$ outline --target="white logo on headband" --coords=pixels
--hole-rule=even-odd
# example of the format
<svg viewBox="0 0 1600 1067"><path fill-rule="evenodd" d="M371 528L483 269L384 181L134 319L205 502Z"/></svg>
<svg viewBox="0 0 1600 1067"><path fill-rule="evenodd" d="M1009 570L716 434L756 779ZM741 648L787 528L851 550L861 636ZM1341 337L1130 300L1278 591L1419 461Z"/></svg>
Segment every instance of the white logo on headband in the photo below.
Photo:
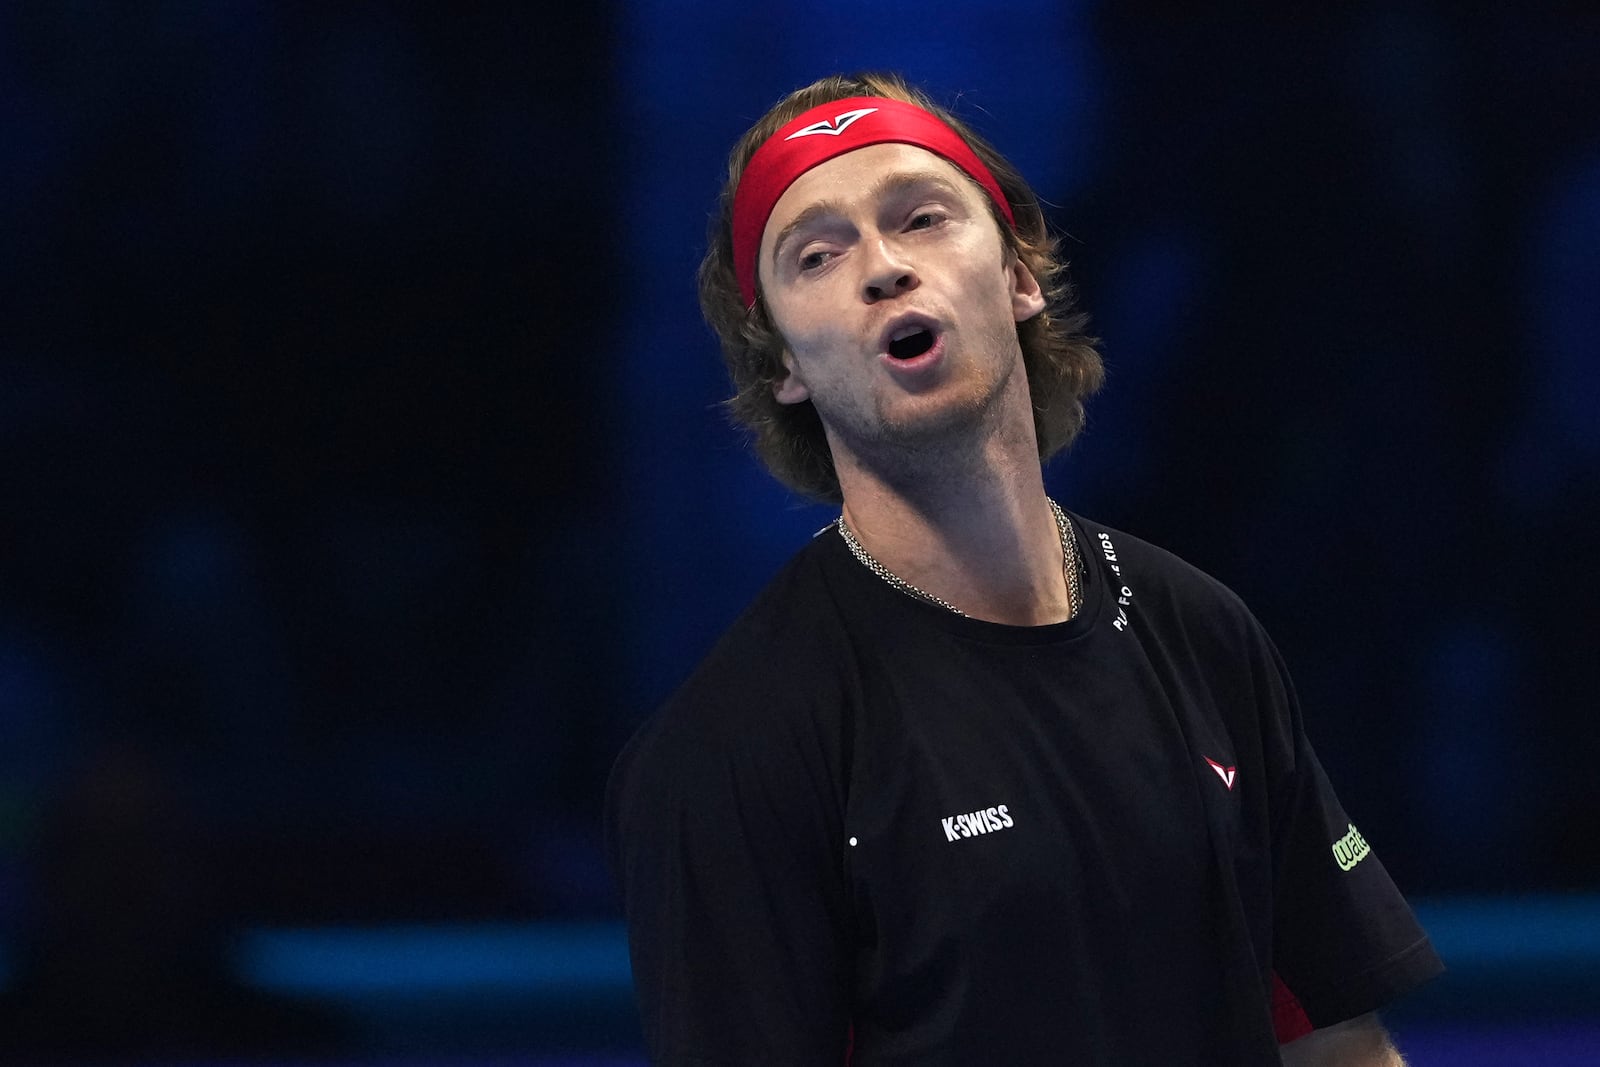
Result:
<svg viewBox="0 0 1600 1067"><path fill-rule="evenodd" d="M809 135L822 134L837 136L842 133L852 124L859 119L878 110L875 106L845 112L835 117L831 122L823 120L803 128L787 136L786 141Z"/></svg>

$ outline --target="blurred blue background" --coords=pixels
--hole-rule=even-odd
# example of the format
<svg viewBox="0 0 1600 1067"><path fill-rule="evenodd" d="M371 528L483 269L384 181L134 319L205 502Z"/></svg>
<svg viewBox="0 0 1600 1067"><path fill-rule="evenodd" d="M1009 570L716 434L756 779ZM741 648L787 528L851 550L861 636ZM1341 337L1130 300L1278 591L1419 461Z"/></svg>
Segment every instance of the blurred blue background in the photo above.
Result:
<svg viewBox="0 0 1600 1067"><path fill-rule="evenodd" d="M638 1064L616 898L599 845L599 804L611 757L769 575L830 513L790 496L761 472L717 407L726 382L694 300L693 273L731 142L779 96L822 73L889 67L917 79L1015 160L1048 203L1110 368L1084 437L1046 476L1069 507L1168 547L1240 591L1289 659L1317 748L1350 810L1433 931L1453 972L1388 1016L1413 1064L1591 1063L1600 1058L1600 672L1594 612L1600 573L1600 16L1591 5L1394 4L1302 17L1263 7L1210 16L1160 3L689 4L639 0L536 13L529 6L7 5L0 15L0 817L0 1061L201 1061Z"/></svg>

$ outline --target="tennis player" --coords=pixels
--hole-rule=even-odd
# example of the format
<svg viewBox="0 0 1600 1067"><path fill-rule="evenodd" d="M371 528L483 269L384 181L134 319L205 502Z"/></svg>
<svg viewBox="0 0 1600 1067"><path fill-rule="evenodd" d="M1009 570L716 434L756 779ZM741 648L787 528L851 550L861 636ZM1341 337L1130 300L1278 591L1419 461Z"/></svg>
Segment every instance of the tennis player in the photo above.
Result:
<svg viewBox="0 0 1600 1067"><path fill-rule="evenodd" d="M1045 493L1040 464L1072 441L1103 370L1035 197L1014 167L956 118L897 76L827 77L784 98L737 143L700 279L703 310L720 337L734 389L730 405L773 475L800 492L840 505L840 516L797 552L618 758L608 792L608 848L622 888L644 1035L656 1064L917 1066L1401 1064L1376 1011L1442 969L1428 938L1317 762L1284 663L1260 624L1231 590L1165 551L1061 507Z"/></svg>

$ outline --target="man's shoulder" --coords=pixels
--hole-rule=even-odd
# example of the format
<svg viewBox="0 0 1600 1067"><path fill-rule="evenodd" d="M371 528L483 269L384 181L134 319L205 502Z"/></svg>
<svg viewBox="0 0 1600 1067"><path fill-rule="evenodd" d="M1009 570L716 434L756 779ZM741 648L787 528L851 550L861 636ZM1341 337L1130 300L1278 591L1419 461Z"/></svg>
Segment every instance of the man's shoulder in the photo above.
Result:
<svg viewBox="0 0 1600 1067"><path fill-rule="evenodd" d="M826 623L837 623L843 613L842 599L835 580L835 537L832 526L823 529L798 548L758 591L717 640L699 666L703 669L714 667L733 656L775 646L790 647L799 642L813 647L817 626Z"/></svg>
<svg viewBox="0 0 1600 1067"><path fill-rule="evenodd" d="M837 583L838 559L842 553L831 528L824 529L795 551L720 635L688 680L697 685L713 684L727 674L770 680L793 672L795 665L827 657L836 648L849 612L849 602Z"/></svg>
<svg viewBox="0 0 1600 1067"><path fill-rule="evenodd" d="M1156 637L1177 639L1195 650L1213 654L1260 656L1271 644L1262 625L1242 598L1226 583L1180 555L1133 534L1089 519L1080 519L1089 545L1092 566L1096 566L1113 596L1123 594Z"/></svg>
<svg viewBox="0 0 1600 1067"><path fill-rule="evenodd" d="M847 703L849 646L830 579L827 547L819 537L796 552L727 628L681 684L640 723L613 765L610 789L614 803L664 804L668 796L695 796L707 790L714 792L731 772L749 781L793 783L800 779L833 777ZM809 774L817 760L822 761L817 775Z"/></svg>
<svg viewBox="0 0 1600 1067"><path fill-rule="evenodd" d="M785 716L804 715L837 693L841 662L850 654L844 606L831 574L833 565L824 532L800 548L767 582L652 717L664 728L705 738L757 732Z"/></svg>
<svg viewBox="0 0 1600 1067"><path fill-rule="evenodd" d="M1111 578L1125 584L1139 583L1134 593L1157 594L1197 608L1244 612L1248 610L1236 592L1212 574L1174 552L1136 535L1081 516L1076 516L1083 527L1091 556Z"/></svg>

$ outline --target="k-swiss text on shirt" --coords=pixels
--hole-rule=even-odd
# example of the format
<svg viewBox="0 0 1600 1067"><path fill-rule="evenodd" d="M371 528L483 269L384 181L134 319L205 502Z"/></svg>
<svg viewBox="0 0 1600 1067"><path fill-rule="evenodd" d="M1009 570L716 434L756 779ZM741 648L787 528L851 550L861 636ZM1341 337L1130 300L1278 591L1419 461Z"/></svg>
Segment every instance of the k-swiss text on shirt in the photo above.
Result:
<svg viewBox="0 0 1600 1067"><path fill-rule="evenodd" d="M941 819L942 827L948 841L956 841L1010 828L1015 824L1007 808L1004 804Z"/></svg>

